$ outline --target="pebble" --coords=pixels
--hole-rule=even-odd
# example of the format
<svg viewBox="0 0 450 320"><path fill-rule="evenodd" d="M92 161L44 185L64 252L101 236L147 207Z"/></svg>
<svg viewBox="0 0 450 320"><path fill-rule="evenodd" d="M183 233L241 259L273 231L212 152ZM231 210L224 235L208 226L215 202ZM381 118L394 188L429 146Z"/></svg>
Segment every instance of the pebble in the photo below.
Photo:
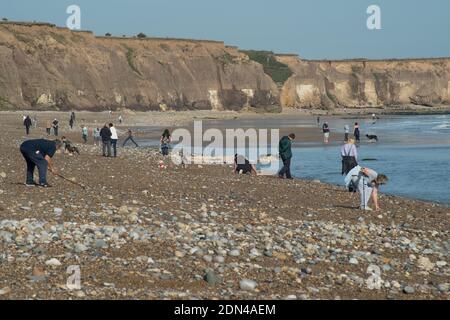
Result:
<svg viewBox="0 0 450 320"><path fill-rule="evenodd" d="M240 256L240 251L236 249L232 250L229 252L229 255L233 257L237 257Z"/></svg>
<svg viewBox="0 0 450 320"><path fill-rule="evenodd" d="M207 271L204 277L204 280L209 283L209 284L214 285L220 282L221 281L220 277L217 276L213 271L209 270L210 271Z"/></svg>
<svg viewBox="0 0 450 320"><path fill-rule="evenodd" d="M239 286L240 284L240 289L246 291L252 291L256 289L257 285L257 283L255 281L247 279L244 279L240 281Z"/></svg>
<svg viewBox="0 0 450 320"><path fill-rule="evenodd" d="M415 293L415 289L413 287L409 286L406 286L403 288L403 292L406 294L413 294Z"/></svg>
<svg viewBox="0 0 450 320"><path fill-rule="evenodd" d="M46 261L45 264L49 266L61 266L61 262L57 259L56 258L52 258L52 259Z"/></svg>
<svg viewBox="0 0 450 320"><path fill-rule="evenodd" d="M350 264L357 265L359 263L357 259L355 258L351 258L349 261Z"/></svg>
<svg viewBox="0 0 450 320"><path fill-rule="evenodd" d="M11 291L12 290L8 287L3 287L5 288L0 289L0 296L3 295L9 294Z"/></svg>

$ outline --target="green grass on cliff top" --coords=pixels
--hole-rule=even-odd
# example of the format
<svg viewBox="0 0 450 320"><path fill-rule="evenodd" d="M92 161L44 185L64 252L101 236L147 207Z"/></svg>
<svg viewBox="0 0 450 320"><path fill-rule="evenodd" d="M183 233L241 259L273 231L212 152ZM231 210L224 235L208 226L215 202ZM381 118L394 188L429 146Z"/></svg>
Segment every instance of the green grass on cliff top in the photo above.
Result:
<svg viewBox="0 0 450 320"><path fill-rule="evenodd" d="M287 65L280 62L276 60L274 53L269 51L261 51L250 50L246 51L240 51L248 55L250 59L262 65L265 73L269 75L273 80L275 82L279 85L283 85L293 74L293 73Z"/></svg>

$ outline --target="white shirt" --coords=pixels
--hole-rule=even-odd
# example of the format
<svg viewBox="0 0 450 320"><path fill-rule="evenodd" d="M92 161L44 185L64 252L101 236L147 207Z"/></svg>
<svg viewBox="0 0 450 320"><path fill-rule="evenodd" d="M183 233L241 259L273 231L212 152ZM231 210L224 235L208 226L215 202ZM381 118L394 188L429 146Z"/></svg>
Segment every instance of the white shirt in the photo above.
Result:
<svg viewBox="0 0 450 320"><path fill-rule="evenodd" d="M112 133L111 138L113 140L118 140L118 135L116 130L115 127L110 127L111 135Z"/></svg>

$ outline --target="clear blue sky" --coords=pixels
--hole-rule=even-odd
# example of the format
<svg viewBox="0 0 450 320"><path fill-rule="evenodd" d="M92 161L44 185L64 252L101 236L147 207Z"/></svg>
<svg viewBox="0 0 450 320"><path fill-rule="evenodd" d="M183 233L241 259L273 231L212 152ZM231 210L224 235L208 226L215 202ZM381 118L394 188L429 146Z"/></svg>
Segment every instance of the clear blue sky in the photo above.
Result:
<svg viewBox="0 0 450 320"><path fill-rule="evenodd" d="M450 56L450 0L271 0L96 0L15 0L11 1L0 0L0 17L6 17L11 20L44 21L64 26L67 18L66 9L69 4L78 4L82 9L82 29L90 30L99 35L109 32L115 35L134 35L140 32L153 36L221 40L230 45L236 45L243 49L265 49L280 53L298 53L302 57L310 59L335 59L365 57L370 58L439 57ZM366 26L367 15L366 10L371 3L381 6L382 30L369 31Z"/></svg>

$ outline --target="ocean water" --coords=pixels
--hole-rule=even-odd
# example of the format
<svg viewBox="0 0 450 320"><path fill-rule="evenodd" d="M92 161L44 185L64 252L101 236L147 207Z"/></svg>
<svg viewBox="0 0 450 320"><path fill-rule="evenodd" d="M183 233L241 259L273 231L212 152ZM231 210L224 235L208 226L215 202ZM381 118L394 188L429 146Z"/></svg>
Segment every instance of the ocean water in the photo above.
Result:
<svg viewBox="0 0 450 320"><path fill-rule="evenodd" d="M344 125L348 124L352 130L354 122L359 122L361 131L362 141L358 147L359 159L359 164L373 169L379 173L385 173L389 178L388 184L382 187L381 192L396 195L428 201L450 204L450 115L428 115L424 116L385 116L375 122L370 119L362 120L351 118L338 118L326 119L329 123L332 132L342 137L325 146L321 141L302 141L302 136L298 137L293 145L292 173L295 177L320 181L339 185L343 185L344 178L341 174L341 164L340 149L344 135ZM279 128L312 127L318 130L315 118L298 120L289 118L276 120L266 119L261 120L213 121L208 123L207 127L230 128L242 127L249 128L253 125L257 128ZM365 134L376 134L379 139L379 143L371 143L365 138ZM158 141L153 139L140 142L147 146L158 146ZM244 154L244 150L237 151Z"/></svg>

